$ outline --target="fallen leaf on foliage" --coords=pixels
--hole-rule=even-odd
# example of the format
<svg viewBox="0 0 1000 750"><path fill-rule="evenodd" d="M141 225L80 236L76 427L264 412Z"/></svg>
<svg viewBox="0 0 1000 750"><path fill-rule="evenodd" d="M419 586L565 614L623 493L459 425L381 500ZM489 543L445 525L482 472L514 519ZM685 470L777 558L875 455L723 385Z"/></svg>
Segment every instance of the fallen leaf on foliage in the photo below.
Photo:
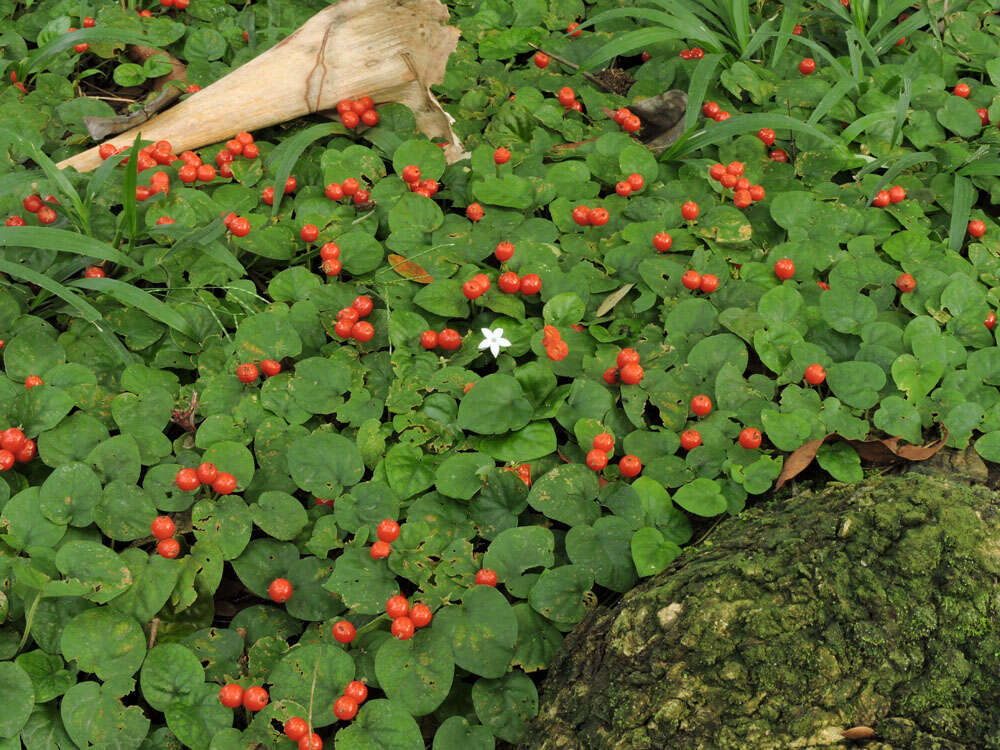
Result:
<svg viewBox="0 0 1000 750"><path fill-rule="evenodd" d="M857 726L843 731L842 734L846 739L865 739L873 737L877 734L875 732L872 728L865 726Z"/></svg>
<svg viewBox="0 0 1000 750"><path fill-rule="evenodd" d="M933 456L943 448L948 438L948 431L942 427L942 436L938 441L924 446L909 445L899 446L899 437L866 441L844 440L855 449L861 459L870 463L889 464L902 460L913 461L924 461ZM803 471L811 464L825 440L837 434L831 433L822 438L805 443L794 451L785 459L781 473L774 488L779 490L783 485Z"/></svg>
<svg viewBox="0 0 1000 750"><path fill-rule="evenodd" d="M403 277L421 284L428 284L434 280L427 271L417 264L408 260L403 256L395 254L389 254L388 258L394 270Z"/></svg>
<svg viewBox="0 0 1000 750"><path fill-rule="evenodd" d="M598 308L596 313L596 317L602 317L613 309L616 304L621 301L634 286L634 283L629 283L609 295L605 299Z"/></svg>
<svg viewBox="0 0 1000 750"><path fill-rule="evenodd" d="M824 441L835 433L830 433L822 438L805 443L790 454L783 463L783 467L775 486L776 490L781 488L785 483L799 474L811 464Z"/></svg>

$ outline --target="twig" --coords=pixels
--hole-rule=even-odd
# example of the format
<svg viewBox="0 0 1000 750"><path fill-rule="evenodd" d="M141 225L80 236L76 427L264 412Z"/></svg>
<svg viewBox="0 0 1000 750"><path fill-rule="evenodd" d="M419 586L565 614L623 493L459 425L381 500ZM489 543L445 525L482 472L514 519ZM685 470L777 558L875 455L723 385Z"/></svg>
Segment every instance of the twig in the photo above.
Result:
<svg viewBox="0 0 1000 750"><path fill-rule="evenodd" d="M575 71L579 71L586 79L598 86L611 93L616 93L613 88L592 74L586 71L580 70L580 66L552 53L545 50L536 44L529 42L529 46L565 66L570 68Z"/></svg>
<svg viewBox="0 0 1000 750"><path fill-rule="evenodd" d="M151 623L151 629L148 644L148 650L152 649L155 643L159 625L160 621L159 617L154 617Z"/></svg>

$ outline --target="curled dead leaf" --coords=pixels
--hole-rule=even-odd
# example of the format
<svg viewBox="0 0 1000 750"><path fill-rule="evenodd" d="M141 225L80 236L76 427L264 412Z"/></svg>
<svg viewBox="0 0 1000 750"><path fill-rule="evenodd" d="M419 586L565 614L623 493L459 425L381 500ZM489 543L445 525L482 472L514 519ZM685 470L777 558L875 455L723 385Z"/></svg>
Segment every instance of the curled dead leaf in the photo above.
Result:
<svg viewBox="0 0 1000 750"><path fill-rule="evenodd" d="M843 731L842 734L846 739L867 739L875 736L876 732L872 728L865 726L857 726Z"/></svg>
<svg viewBox="0 0 1000 750"><path fill-rule="evenodd" d="M824 441L834 433L830 433L822 438L805 443L790 454L784 461L781 473L774 488L779 490L783 485L803 471L811 464Z"/></svg>
<svg viewBox="0 0 1000 750"><path fill-rule="evenodd" d="M598 308L596 312L596 317L602 317L612 310L616 304L622 300L634 286L634 283L629 283L608 295Z"/></svg>
<svg viewBox="0 0 1000 750"><path fill-rule="evenodd" d="M395 254L389 254L388 258L394 270L403 277L421 284L428 284L434 280L427 271L417 264L408 260L403 256Z"/></svg>

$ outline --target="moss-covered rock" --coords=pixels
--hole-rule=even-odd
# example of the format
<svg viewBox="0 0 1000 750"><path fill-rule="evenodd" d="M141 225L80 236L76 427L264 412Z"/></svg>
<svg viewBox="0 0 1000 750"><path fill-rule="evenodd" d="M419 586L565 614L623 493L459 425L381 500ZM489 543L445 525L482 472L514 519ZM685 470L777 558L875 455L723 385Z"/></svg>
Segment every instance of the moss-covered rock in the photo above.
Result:
<svg viewBox="0 0 1000 750"><path fill-rule="evenodd" d="M1000 504L992 492L947 479L912 475L841 486L756 508L721 523L706 542L659 576L628 593L614 608L596 610L569 636L544 685L541 711L527 746L546 750L708 748L713 750L844 747L843 730L864 725L876 730L868 748L1000 748Z"/></svg>

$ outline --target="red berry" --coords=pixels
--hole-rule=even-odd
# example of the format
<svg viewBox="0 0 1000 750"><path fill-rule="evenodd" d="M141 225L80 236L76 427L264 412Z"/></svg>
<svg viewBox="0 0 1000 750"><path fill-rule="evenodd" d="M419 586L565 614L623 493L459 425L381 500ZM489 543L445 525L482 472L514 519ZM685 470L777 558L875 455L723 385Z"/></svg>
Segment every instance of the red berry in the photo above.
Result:
<svg viewBox="0 0 1000 750"><path fill-rule="evenodd" d="M591 222L591 208L581 205L575 207L572 211L572 217L575 223L581 226L588 226Z"/></svg>
<svg viewBox="0 0 1000 750"><path fill-rule="evenodd" d="M329 276L334 276L340 273L342 267L341 262L337 259L329 259L323 261L322 268L325 274ZM349 332L347 334L343 334L344 338Z"/></svg>
<svg viewBox="0 0 1000 750"><path fill-rule="evenodd" d="M826 377L826 371L820 364L815 363L808 366L805 370L804 377L807 382L812 385L818 385L824 382Z"/></svg>
<svg viewBox="0 0 1000 750"><path fill-rule="evenodd" d="M571 105L575 100L575 93L573 89L567 86L560 89L557 93L557 98L562 106L567 107Z"/></svg>
<svg viewBox="0 0 1000 750"><path fill-rule="evenodd" d="M325 196L329 199L335 201L339 201L343 199L344 193L342 186L338 183L329 183L325 189Z"/></svg>
<svg viewBox="0 0 1000 750"><path fill-rule="evenodd" d="M748 189L739 189L735 191L733 202L735 206L739 208L743 208L749 206L752 202L752 198Z"/></svg>
<svg viewBox="0 0 1000 750"><path fill-rule="evenodd" d="M593 448L602 451L606 453L612 451L614 446L614 437L609 433L600 433L594 437L592 444Z"/></svg>
<svg viewBox="0 0 1000 750"><path fill-rule="evenodd" d="M400 526L395 520L389 519L385 519L378 524L376 531L378 538L384 542L391 543L397 539L400 533Z"/></svg>
<svg viewBox="0 0 1000 750"><path fill-rule="evenodd" d="M295 177L291 175L287 177L284 188L284 193L289 194L295 191L297 187L297 181Z"/></svg>
<svg viewBox="0 0 1000 750"><path fill-rule="evenodd" d="M520 293L527 295L533 295L539 293L542 285L541 279L537 274L529 273L520 278Z"/></svg>
<svg viewBox="0 0 1000 750"><path fill-rule="evenodd" d="M762 441L761 433L756 429L747 427L740 432L738 440L740 445L745 449L752 450L759 448Z"/></svg>
<svg viewBox="0 0 1000 750"><path fill-rule="evenodd" d="M772 146L776 139L776 135L774 130L770 128L763 128L757 132L757 137L768 147Z"/></svg>
<svg viewBox="0 0 1000 750"><path fill-rule="evenodd" d="M970 235L976 238L982 237L986 229L985 223L980 220L971 220L968 225L968 231Z"/></svg>
<svg viewBox="0 0 1000 750"><path fill-rule="evenodd" d="M309 243L313 242L318 238L319 230L315 225L308 224L303 226L300 232L300 236L302 240Z"/></svg>
<svg viewBox="0 0 1000 750"><path fill-rule="evenodd" d="M196 489L201 485L195 469L187 468L179 470L175 478L175 483L177 487L183 491L192 491Z"/></svg>
<svg viewBox="0 0 1000 750"><path fill-rule="evenodd" d="M720 107L715 101L708 101L702 104L702 114L707 117L711 118L720 112Z"/></svg>
<svg viewBox="0 0 1000 750"><path fill-rule="evenodd" d="M872 205L881 208L888 206L890 202L890 195L888 191L884 190L880 190L872 200Z"/></svg>
<svg viewBox="0 0 1000 750"><path fill-rule="evenodd" d="M212 487L215 492L222 495L232 494L236 489L237 483L235 476L227 472L219 472L214 482L212 483Z"/></svg>
<svg viewBox="0 0 1000 750"><path fill-rule="evenodd" d="M249 220L243 217L236 217L229 223L229 230L234 236L243 237L249 234L251 227Z"/></svg>
<svg viewBox="0 0 1000 750"><path fill-rule="evenodd" d="M157 545L157 553L161 556L167 559L173 559L178 556L180 548L179 542L173 538L167 538L159 541Z"/></svg>
<svg viewBox="0 0 1000 750"><path fill-rule="evenodd" d="M399 595L395 595L388 599L385 606L386 612L390 618L397 619L408 615L409 611L409 604L405 596Z"/></svg>
<svg viewBox="0 0 1000 750"><path fill-rule="evenodd" d="M642 464L638 457L630 454L622 457L619 463L619 469L622 475L628 478L632 478L636 476L641 472Z"/></svg>
<svg viewBox="0 0 1000 750"><path fill-rule="evenodd" d="M798 67L799 71L804 75L812 74L816 68L816 64L814 58L805 58L799 63Z"/></svg>
<svg viewBox="0 0 1000 750"><path fill-rule="evenodd" d="M792 278L795 272L794 262L790 259L784 258L777 261L774 266L774 273L779 279L786 280Z"/></svg>
<svg viewBox="0 0 1000 750"><path fill-rule="evenodd" d="M28 439L20 450L15 453L15 458L18 463L25 463L30 461L36 455L37 449L35 441Z"/></svg>
<svg viewBox="0 0 1000 750"><path fill-rule="evenodd" d="M953 92L954 95L963 98L968 98L970 94L970 88L968 84L963 83L959 83L954 87Z"/></svg>
<svg viewBox="0 0 1000 750"><path fill-rule="evenodd" d="M774 161L781 162L783 163L788 161L788 156L786 152L782 149L774 149L770 154L770 159Z"/></svg>
<svg viewBox="0 0 1000 750"><path fill-rule="evenodd" d="M269 698L267 691L263 687L257 686L252 686L245 690L243 696L243 705L248 711L255 712L262 710L267 705Z"/></svg>
<svg viewBox="0 0 1000 750"><path fill-rule="evenodd" d="M696 219L699 213L699 208L698 204L692 201L684 203L681 208L682 217L686 220L690 221Z"/></svg>
<svg viewBox="0 0 1000 750"><path fill-rule="evenodd" d="M419 183L421 179L421 171L417 165L407 165L402 172L402 179L406 182L412 184Z"/></svg>
<svg viewBox="0 0 1000 750"><path fill-rule="evenodd" d="M477 282L473 278L463 283L462 288L463 295L470 300L475 300L487 291Z"/></svg>
<svg viewBox="0 0 1000 750"><path fill-rule="evenodd" d="M369 109L360 116L361 123L369 127L375 126L379 120L379 116L376 110L373 109Z"/></svg>
<svg viewBox="0 0 1000 750"><path fill-rule="evenodd" d="M483 218L485 211L479 203L473 203L466 207L466 215L471 221L476 222L480 221Z"/></svg>
<svg viewBox="0 0 1000 750"><path fill-rule="evenodd" d="M339 259L341 250L335 242L327 242L322 245L320 251L320 257L325 260Z"/></svg>
<svg viewBox="0 0 1000 750"><path fill-rule="evenodd" d="M689 429L681 433L680 438L681 447L689 451L702 444L702 439L700 434L697 430Z"/></svg>
<svg viewBox="0 0 1000 750"><path fill-rule="evenodd" d="M895 203L899 203L906 199L906 191L902 186L896 185L889 189L890 202Z"/></svg>
<svg viewBox="0 0 1000 750"><path fill-rule="evenodd" d="M332 631L334 638L339 642L343 644L348 644L355 638L356 632L356 627L345 619L334 624Z"/></svg>
<svg viewBox="0 0 1000 750"><path fill-rule="evenodd" d="M590 214L590 224L593 226L602 226L606 224L610 217L609 212L602 207L591 209Z"/></svg>
<svg viewBox="0 0 1000 750"><path fill-rule="evenodd" d="M438 334L432 330L425 330L421 336L420 342L423 347L428 350L436 348L438 344Z"/></svg>
<svg viewBox="0 0 1000 750"><path fill-rule="evenodd" d="M587 453L586 459L586 463L589 468L595 471L602 471L608 465L608 456L606 452L599 450L595 448Z"/></svg>
<svg viewBox="0 0 1000 750"><path fill-rule="evenodd" d="M359 181L353 178L346 178L341 184L341 188L345 196L354 196L360 188L360 184Z"/></svg>
<svg viewBox="0 0 1000 750"><path fill-rule="evenodd" d="M358 314L362 318L366 317L373 311L373 301L368 295L360 295L352 301L352 307Z"/></svg>
<svg viewBox="0 0 1000 750"><path fill-rule="evenodd" d="M641 174L636 173L632 173L625 179L635 192L641 191L644 186L644 179Z"/></svg>
<svg viewBox="0 0 1000 750"><path fill-rule="evenodd" d="M494 570L487 568L478 570L475 576L475 581L476 585L485 585L493 587L496 587L498 583L498 576Z"/></svg>
<svg viewBox="0 0 1000 750"><path fill-rule="evenodd" d="M0 471L6 472L10 470L14 465L16 461L16 456L14 452L4 449L0 449Z"/></svg>
<svg viewBox="0 0 1000 750"><path fill-rule="evenodd" d="M915 289L916 283L914 277L908 273L904 273L899 275L896 281L897 288L903 293L907 293L911 292Z"/></svg>
<svg viewBox="0 0 1000 750"><path fill-rule="evenodd" d="M308 737L304 737L298 741L298 750L322 750L323 744L321 737L316 732L312 732Z"/></svg>
<svg viewBox="0 0 1000 750"><path fill-rule="evenodd" d="M35 213L39 222L46 225L54 223L57 218L57 214L55 210L48 206L43 206Z"/></svg>
<svg viewBox="0 0 1000 750"><path fill-rule="evenodd" d="M801 35L803 31L803 27L801 25L797 24L793 27L792 34L795 35Z"/></svg>
<svg viewBox="0 0 1000 750"><path fill-rule="evenodd" d="M359 206L366 203L370 200L370 191L363 189L359 189L355 194L353 198L353 203Z"/></svg>
<svg viewBox="0 0 1000 750"><path fill-rule="evenodd" d="M450 351L458 350L462 343L462 338L460 334L453 329L443 329L438 335L438 345L443 349Z"/></svg>
<svg viewBox="0 0 1000 750"><path fill-rule="evenodd" d="M701 281L701 276L697 271L691 270L687 270L682 276L681 280L684 287L690 290L696 290L700 287Z"/></svg>
<svg viewBox="0 0 1000 750"><path fill-rule="evenodd" d="M509 271L500 275L498 279L498 286L502 292L508 293L508 294L517 292L520 288L521 281L516 273Z"/></svg>
<svg viewBox="0 0 1000 750"><path fill-rule="evenodd" d="M358 704L363 703L367 698L368 694L368 690L365 683L357 680L353 680L345 687L344 696L354 701Z"/></svg>
<svg viewBox="0 0 1000 750"><path fill-rule="evenodd" d="M750 185L749 191L750 199L755 202L765 199L765 190L762 186L758 185Z"/></svg>
<svg viewBox="0 0 1000 750"><path fill-rule="evenodd" d="M236 374L239 381L245 384L251 383L257 380L259 376L258 367L252 363L243 363L238 366L236 370Z"/></svg>
<svg viewBox="0 0 1000 750"><path fill-rule="evenodd" d="M170 517L161 515L156 517L151 523L150 527L152 535L158 540L162 540L172 537L175 532L175 523Z"/></svg>
<svg viewBox="0 0 1000 750"><path fill-rule="evenodd" d="M375 333L374 328L371 324L365 321L359 321L352 326L351 333L351 337L355 340L361 343L364 343L371 340Z"/></svg>
<svg viewBox="0 0 1000 750"><path fill-rule="evenodd" d="M380 540L373 543L370 549L370 555L372 559L382 559L389 556L392 547L387 543Z"/></svg>
<svg viewBox="0 0 1000 750"><path fill-rule="evenodd" d="M292 741L297 742L307 736L309 732L308 727L308 723L300 717L292 717L283 724L283 730L286 736Z"/></svg>
<svg viewBox="0 0 1000 750"><path fill-rule="evenodd" d="M661 253L669 251L672 245L672 238L670 234L666 232L660 232L655 235L654 234L653 243L654 248Z"/></svg>
<svg viewBox="0 0 1000 750"><path fill-rule="evenodd" d="M23 431L16 427L12 427L0 433L0 448L15 453L22 449L26 441Z"/></svg>
<svg viewBox="0 0 1000 750"><path fill-rule="evenodd" d="M218 471L215 465L208 462L204 462L199 465L196 470L196 475L200 483L205 484L212 484L218 476Z"/></svg>
<svg viewBox="0 0 1000 750"><path fill-rule="evenodd" d="M602 376L603 380L609 385L616 385L618 378L618 369L613 366L605 370Z"/></svg>
<svg viewBox="0 0 1000 750"><path fill-rule="evenodd" d="M710 413L712 409L712 403L709 397L705 395L697 395L690 401L690 407L693 413L698 416L704 416Z"/></svg>
<svg viewBox="0 0 1000 750"><path fill-rule="evenodd" d="M581 32L578 28L579 24L576 22L571 22L567 28L567 32L570 36L575 38L580 36Z"/></svg>
<svg viewBox="0 0 1000 750"><path fill-rule="evenodd" d="M989 330L993 330L996 324L997 317L994 311L990 311L985 320L984 324Z"/></svg>
<svg viewBox="0 0 1000 750"><path fill-rule="evenodd" d="M495 257L501 262L505 262L509 260L514 256L515 248L513 244L507 241L501 241L496 247L494 253Z"/></svg>
<svg viewBox="0 0 1000 750"><path fill-rule="evenodd" d="M228 708L237 708L241 706L243 702L244 691L242 687L235 683L230 683L222 687L219 692L219 698L222 705Z"/></svg>
<svg viewBox="0 0 1000 750"><path fill-rule="evenodd" d="M413 637L415 626L409 617L403 616L394 620L390 627L390 631L393 636L400 640L407 640Z"/></svg>
<svg viewBox="0 0 1000 750"><path fill-rule="evenodd" d="M720 163L716 163L711 166L709 170L709 174L710 178L716 181L721 181L723 177L726 173L725 166Z"/></svg>
<svg viewBox="0 0 1000 750"><path fill-rule="evenodd" d="M44 205L40 195L32 194L23 199L22 204L25 210L31 213L37 213Z"/></svg>
<svg viewBox="0 0 1000 750"><path fill-rule="evenodd" d="M497 165L503 165L510 161L511 153L506 147L500 147L495 150L493 155L494 161Z"/></svg>
<svg viewBox="0 0 1000 750"><path fill-rule="evenodd" d="M629 348L624 348L618 354L616 360L618 368L622 368L630 364L638 364L640 361L640 355L635 349Z"/></svg>
<svg viewBox="0 0 1000 750"><path fill-rule="evenodd" d="M534 57L534 63L538 68L543 69L548 66L550 61L549 56L541 52L537 52Z"/></svg>
<svg viewBox="0 0 1000 750"><path fill-rule="evenodd" d="M9 227L26 226L27 222L22 217L14 215L7 218L5 222L5 226Z"/></svg>
<svg viewBox="0 0 1000 750"><path fill-rule="evenodd" d="M615 187L616 193L623 197L628 197L632 193L632 189L627 181L619 181Z"/></svg>
<svg viewBox="0 0 1000 750"><path fill-rule="evenodd" d="M432 619L432 612L425 604L419 603L411 608L409 615L410 619L416 628L421 628L429 625Z"/></svg>
<svg viewBox="0 0 1000 750"><path fill-rule="evenodd" d="M635 115L629 115L622 123L622 127L626 132L633 133L638 131L641 127L641 121L639 117Z"/></svg>
<svg viewBox="0 0 1000 750"><path fill-rule="evenodd" d="M641 365L635 363L628 364L621 368L620 373L620 377L622 382L628 385L636 385L644 378L644 371Z"/></svg>
<svg viewBox="0 0 1000 750"><path fill-rule="evenodd" d="M209 164L202 164L197 167L196 171L197 179L203 182L209 182L215 179L216 175L216 168Z"/></svg>
<svg viewBox="0 0 1000 750"><path fill-rule="evenodd" d="M268 593L271 600L277 603L283 603L288 601L291 597L293 593L293 586L287 579L281 578L277 578L272 581L268 589Z"/></svg>
<svg viewBox="0 0 1000 750"><path fill-rule="evenodd" d="M275 360L265 359L260 362L260 368L266 377L272 377L280 373L282 369L281 364Z"/></svg>
<svg viewBox="0 0 1000 750"><path fill-rule="evenodd" d="M259 147L255 144L252 143L244 145L242 154L244 158L249 159L256 159L260 154Z"/></svg>

